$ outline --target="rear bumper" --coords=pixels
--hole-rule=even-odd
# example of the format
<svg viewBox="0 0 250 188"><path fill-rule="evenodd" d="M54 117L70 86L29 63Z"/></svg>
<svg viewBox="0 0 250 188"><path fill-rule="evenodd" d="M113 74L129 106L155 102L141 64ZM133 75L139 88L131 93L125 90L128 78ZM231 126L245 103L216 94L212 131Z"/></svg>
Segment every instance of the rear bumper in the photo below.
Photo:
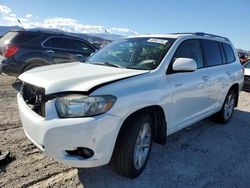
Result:
<svg viewBox="0 0 250 188"><path fill-rule="evenodd" d="M2 73L12 76L17 76L21 74L23 67L23 65L21 64L16 63L10 59L6 58L1 61L3 62L0 62L0 73Z"/></svg>
<svg viewBox="0 0 250 188"><path fill-rule="evenodd" d="M122 122L120 118L112 115L106 114L94 117L82 118L65 118L63 119L56 117L56 111L54 101L50 101L46 103L46 113L46 118L41 117L28 107L19 93L17 96L19 112L23 126L24 131L27 136L35 145L49 156L65 164L76 167L94 167L108 164L111 158L116 139ZM68 154L65 150L74 150L78 147L84 147L93 150L95 155L90 158L86 159L79 156L73 156Z"/></svg>

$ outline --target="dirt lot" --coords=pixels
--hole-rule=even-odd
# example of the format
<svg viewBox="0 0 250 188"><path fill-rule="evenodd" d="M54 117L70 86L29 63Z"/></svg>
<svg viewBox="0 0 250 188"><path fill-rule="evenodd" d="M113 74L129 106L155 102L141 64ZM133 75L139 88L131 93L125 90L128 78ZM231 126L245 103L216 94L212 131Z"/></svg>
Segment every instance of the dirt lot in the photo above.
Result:
<svg viewBox="0 0 250 188"><path fill-rule="evenodd" d="M7 149L11 151L13 161L4 166L0 166L0 187L102 187L188 187L250 187L250 93L242 92L240 96L240 102L231 121L226 125L220 125L216 124L209 119L204 120L196 124L189 128L168 137L168 143L164 146L154 144L147 167L142 175L136 179L130 180L116 175L108 166L91 169L76 169L65 166L46 156L37 149L25 136L22 130L16 103L16 92L10 85L14 78L0 75L0 150Z"/></svg>

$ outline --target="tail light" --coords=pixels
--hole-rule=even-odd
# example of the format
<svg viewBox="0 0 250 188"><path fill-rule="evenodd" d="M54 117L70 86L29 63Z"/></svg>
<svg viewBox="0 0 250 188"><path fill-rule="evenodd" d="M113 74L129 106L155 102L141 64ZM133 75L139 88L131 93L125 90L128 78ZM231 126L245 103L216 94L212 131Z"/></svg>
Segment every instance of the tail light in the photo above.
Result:
<svg viewBox="0 0 250 188"><path fill-rule="evenodd" d="M3 57L10 58L11 57L18 52L19 48L15 46L11 45L12 46L7 46L3 54L5 56Z"/></svg>

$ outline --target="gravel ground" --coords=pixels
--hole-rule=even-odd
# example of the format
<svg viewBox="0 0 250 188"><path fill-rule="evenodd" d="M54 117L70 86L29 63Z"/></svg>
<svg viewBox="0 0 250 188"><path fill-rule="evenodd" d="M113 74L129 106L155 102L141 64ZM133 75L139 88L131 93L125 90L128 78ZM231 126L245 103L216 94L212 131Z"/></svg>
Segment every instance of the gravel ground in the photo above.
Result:
<svg viewBox="0 0 250 188"><path fill-rule="evenodd" d="M54 160L46 156L42 153L27 139L22 130L16 103L16 92L10 85L14 80L14 78L0 75L0 150L10 150L12 155L12 162L6 165L0 167L0 187L96 187L167 187L171 188L186 187L240 187L245 188L250 186L250 98L249 100L250 93L245 92L241 92L239 104L231 121L226 125L220 125L212 122L209 118L199 122L188 128L168 137L168 143L164 146L154 144L151 153L147 166L143 174L139 177L133 180L129 180L115 174L109 166L87 169L75 169L58 163Z"/></svg>

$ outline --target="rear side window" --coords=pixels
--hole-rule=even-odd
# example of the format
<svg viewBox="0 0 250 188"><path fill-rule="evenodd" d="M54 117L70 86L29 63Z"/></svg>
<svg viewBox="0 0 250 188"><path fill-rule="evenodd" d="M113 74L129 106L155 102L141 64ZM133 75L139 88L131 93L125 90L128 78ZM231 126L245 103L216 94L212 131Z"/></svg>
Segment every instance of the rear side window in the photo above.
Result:
<svg viewBox="0 0 250 188"><path fill-rule="evenodd" d="M219 43L215 41L209 40L203 40L203 43L205 54L207 66L213 66L220 65L222 64L222 60L220 48Z"/></svg>
<svg viewBox="0 0 250 188"><path fill-rule="evenodd" d="M28 42L34 39L39 36L38 34L28 33L18 33L20 34L16 35L11 42L13 43L20 44Z"/></svg>
<svg viewBox="0 0 250 188"><path fill-rule="evenodd" d="M71 39L72 45L72 49L75 50L83 52L91 53L94 52L94 49L87 44L82 41L73 39L72 41Z"/></svg>
<svg viewBox="0 0 250 188"><path fill-rule="evenodd" d="M197 64L197 68L201 68L204 67L203 60L202 50L201 48L200 41L198 40L186 40L188 41L184 41L177 50L177 51L174 57L175 59L178 58L191 58L195 60Z"/></svg>
<svg viewBox="0 0 250 188"><path fill-rule="evenodd" d="M228 44L223 43L222 45L226 56L227 63L231 63L235 61L235 57L231 46Z"/></svg>
<svg viewBox="0 0 250 188"><path fill-rule="evenodd" d="M46 47L56 48L63 49L71 49L71 46L70 39L62 37L52 37L50 38L42 44Z"/></svg>

